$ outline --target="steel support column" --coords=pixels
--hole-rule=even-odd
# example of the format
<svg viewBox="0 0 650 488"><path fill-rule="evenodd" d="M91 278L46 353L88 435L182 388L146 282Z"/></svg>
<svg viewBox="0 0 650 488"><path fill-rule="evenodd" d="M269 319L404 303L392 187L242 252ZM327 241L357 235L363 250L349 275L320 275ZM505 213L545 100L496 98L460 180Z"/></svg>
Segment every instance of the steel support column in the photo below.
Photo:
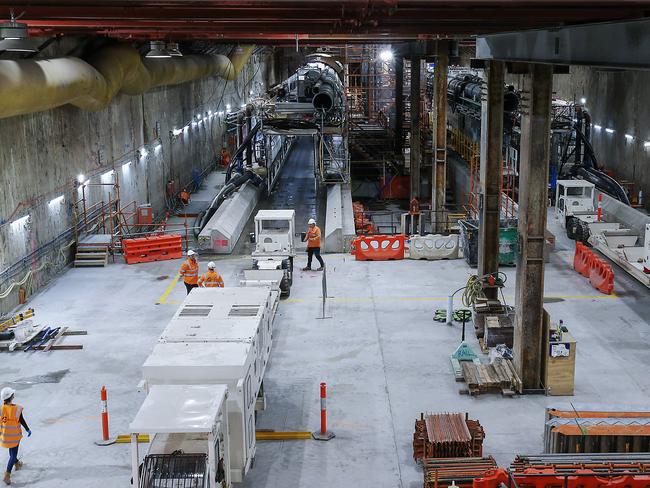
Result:
<svg viewBox="0 0 650 488"><path fill-rule="evenodd" d="M524 75L523 107L521 135L518 226L519 238L519 250L517 262L516 301L516 317L514 339L514 355L515 363L525 389L538 389L541 385L541 374L543 355L542 346L543 342L544 238L547 216L547 203L549 163L549 144L552 86L552 65L530 64L529 74Z"/></svg>
<svg viewBox="0 0 650 488"><path fill-rule="evenodd" d="M445 220L446 188L447 146L447 87L449 56L448 40L437 41L437 50L434 74L435 98L435 145L432 175L433 186L432 199L433 216L436 223L436 232L442 232Z"/></svg>
<svg viewBox="0 0 650 488"><path fill-rule="evenodd" d="M499 237L500 215L500 168L503 163L503 117L504 95L504 82L505 64L500 61L490 61L486 67L487 81L487 95L482 102L481 118L480 181L481 192L480 197L478 264L478 276L499 272ZM486 296L493 299L497 298L497 288L486 289Z"/></svg>
<svg viewBox="0 0 650 488"><path fill-rule="evenodd" d="M404 59L401 53L397 53L395 60L395 114L395 131L394 152L401 162L403 155L403 129L404 107L404 98L403 94L404 90Z"/></svg>
<svg viewBox="0 0 650 488"><path fill-rule="evenodd" d="M421 102L421 57L417 56L411 56L410 107L410 129L411 133L410 144L410 148L411 198L420 198L421 186L421 128L420 124Z"/></svg>

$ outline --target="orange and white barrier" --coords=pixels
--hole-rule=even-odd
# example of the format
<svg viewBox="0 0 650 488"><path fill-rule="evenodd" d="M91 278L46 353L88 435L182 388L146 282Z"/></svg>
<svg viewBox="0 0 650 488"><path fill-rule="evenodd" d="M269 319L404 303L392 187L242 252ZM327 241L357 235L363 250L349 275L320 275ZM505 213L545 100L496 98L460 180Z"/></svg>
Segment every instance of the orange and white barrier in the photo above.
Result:
<svg viewBox="0 0 650 488"><path fill-rule="evenodd" d="M369 260L372 261L398 260L404 259L405 244L406 236L402 235L388 236L390 235L375 235L373 236L359 236L352 241L352 249L351 253L355 256L356 260L363 261Z"/></svg>

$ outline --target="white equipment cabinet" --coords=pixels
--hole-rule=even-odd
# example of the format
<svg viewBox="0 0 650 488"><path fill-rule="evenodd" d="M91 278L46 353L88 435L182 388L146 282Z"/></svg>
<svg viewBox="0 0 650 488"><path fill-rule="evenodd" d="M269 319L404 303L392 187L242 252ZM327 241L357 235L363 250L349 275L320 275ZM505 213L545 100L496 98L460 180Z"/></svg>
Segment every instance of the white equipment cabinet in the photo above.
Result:
<svg viewBox="0 0 650 488"><path fill-rule="evenodd" d="M229 442L227 402L228 392L226 385L193 385L171 386L152 386L130 427L132 454L132 479L134 488L156 488L162 486L190 486L198 488L227 488L231 487L229 452ZM141 463L137 439L138 434L148 434L152 437L147 452Z"/></svg>
<svg viewBox="0 0 650 488"><path fill-rule="evenodd" d="M230 436L230 473L232 481L241 482L251 465L256 450L255 427L255 414L256 400L260 386L257 381L256 360L252 344L247 342L169 342L157 344L142 367L145 383L148 388L157 388L153 385L186 385L190 384L213 385L227 385L229 393L228 402L228 425Z"/></svg>
<svg viewBox="0 0 650 488"><path fill-rule="evenodd" d="M160 342L250 342L258 359L256 380L261 383L269 357L272 343L273 323L276 305L269 287L228 287L226 288L195 288L187 297L160 337Z"/></svg>

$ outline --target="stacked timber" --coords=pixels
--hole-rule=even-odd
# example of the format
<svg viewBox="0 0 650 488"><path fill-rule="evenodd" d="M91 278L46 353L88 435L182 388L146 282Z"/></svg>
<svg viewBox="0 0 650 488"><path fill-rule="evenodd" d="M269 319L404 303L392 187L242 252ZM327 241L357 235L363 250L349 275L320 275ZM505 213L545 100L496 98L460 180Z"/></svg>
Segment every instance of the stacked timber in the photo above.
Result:
<svg viewBox="0 0 650 488"><path fill-rule="evenodd" d="M488 471L498 468L494 458L490 457L472 457L440 459L427 459L423 460L424 479L424 488L443 488L453 484L463 488L472 488L474 479L483 477Z"/></svg>
<svg viewBox="0 0 650 488"><path fill-rule="evenodd" d="M485 434L483 429L478 421L469 419L467 414L463 415L459 413L444 413L440 414L421 414L420 420L416 420L413 441L413 456L415 460L421 460L429 458L449 458L482 456L482 445Z"/></svg>
<svg viewBox="0 0 650 488"><path fill-rule="evenodd" d="M511 360L502 358L497 358L490 364L478 364L471 362L465 361L461 363L463 379L467 385L467 390L460 390L460 393L475 395L492 392L499 392L505 396L513 396L516 392L520 392L522 389L521 381L516 373L514 365Z"/></svg>

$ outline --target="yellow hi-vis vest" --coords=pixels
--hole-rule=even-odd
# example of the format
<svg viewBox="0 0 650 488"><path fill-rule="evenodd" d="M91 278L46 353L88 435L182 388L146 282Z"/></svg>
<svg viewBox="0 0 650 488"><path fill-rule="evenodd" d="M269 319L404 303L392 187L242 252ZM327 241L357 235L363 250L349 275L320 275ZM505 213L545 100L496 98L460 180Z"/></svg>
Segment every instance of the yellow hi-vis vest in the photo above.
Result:
<svg viewBox="0 0 650 488"><path fill-rule="evenodd" d="M10 448L18 446L20 441L22 438L22 429L19 421L22 411L22 406L11 404L3 404L2 407L0 422L0 445L4 448Z"/></svg>

